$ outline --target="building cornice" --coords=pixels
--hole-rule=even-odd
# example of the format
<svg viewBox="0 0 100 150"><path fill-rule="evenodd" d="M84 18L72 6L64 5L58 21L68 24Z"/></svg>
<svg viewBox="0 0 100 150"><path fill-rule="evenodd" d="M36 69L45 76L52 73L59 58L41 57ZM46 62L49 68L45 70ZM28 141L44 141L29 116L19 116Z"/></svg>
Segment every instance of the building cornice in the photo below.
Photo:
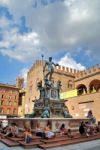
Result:
<svg viewBox="0 0 100 150"><path fill-rule="evenodd" d="M75 78L75 76L71 74L66 74L68 73L54 71L54 73L61 75L65 75L66 76Z"/></svg>
<svg viewBox="0 0 100 150"><path fill-rule="evenodd" d="M84 77L78 78L80 79L75 79L74 82L80 81L87 78L92 77L92 76L100 74L100 71L89 75L87 75Z"/></svg>
<svg viewBox="0 0 100 150"><path fill-rule="evenodd" d="M18 90L20 89L14 85L4 84L0 83L0 87L11 88Z"/></svg>

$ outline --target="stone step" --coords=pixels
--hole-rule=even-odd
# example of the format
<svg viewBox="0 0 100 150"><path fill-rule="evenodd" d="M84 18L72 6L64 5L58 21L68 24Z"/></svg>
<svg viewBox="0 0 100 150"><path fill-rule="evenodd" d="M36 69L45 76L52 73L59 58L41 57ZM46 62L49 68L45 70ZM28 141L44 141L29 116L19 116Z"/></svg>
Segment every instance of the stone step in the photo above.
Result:
<svg viewBox="0 0 100 150"><path fill-rule="evenodd" d="M62 146L66 145L79 143L84 142L90 141L98 139L100 139L100 134L98 135L96 135L88 137L84 137L73 139L66 140L62 141L58 141L57 143L57 141L54 143L47 143L46 145L46 143L39 145L40 148L45 149L55 147Z"/></svg>
<svg viewBox="0 0 100 150"><path fill-rule="evenodd" d="M31 143L27 143L24 141L19 141L20 145L25 148L33 148L38 146L36 145L41 145L43 143L39 141L36 142L36 141L29 142Z"/></svg>
<svg viewBox="0 0 100 150"><path fill-rule="evenodd" d="M62 136L58 136L54 138L50 139L41 139L42 142L46 143L50 143L62 141L68 140L73 139L71 140L75 139L83 137L83 138L87 136L82 136L78 134L79 135L73 135L75 136L71 138L66 135Z"/></svg>
<svg viewBox="0 0 100 150"><path fill-rule="evenodd" d="M8 137L9 140L16 142L23 141L24 139L24 138L12 137Z"/></svg>
<svg viewBox="0 0 100 150"><path fill-rule="evenodd" d="M10 147L19 146L19 143L17 142L12 141L9 139L3 138L5 139L1 139L0 141Z"/></svg>

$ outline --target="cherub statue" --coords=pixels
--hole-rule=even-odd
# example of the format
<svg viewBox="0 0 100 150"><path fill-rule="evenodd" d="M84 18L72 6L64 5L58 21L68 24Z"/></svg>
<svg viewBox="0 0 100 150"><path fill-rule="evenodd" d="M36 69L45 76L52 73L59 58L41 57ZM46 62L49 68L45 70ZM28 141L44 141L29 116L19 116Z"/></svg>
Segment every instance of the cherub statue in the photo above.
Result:
<svg viewBox="0 0 100 150"><path fill-rule="evenodd" d="M65 107L63 107L63 112L64 118L72 118L72 114L71 116L70 113L69 113L67 108Z"/></svg>
<svg viewBox="0 0 100 150"><path fill-rule="evenodd" d="M41 79L38 83L37 81L37 86L40 92L40 99L43 99L45 96L45 90L43 86L42 88L42 81Z"/></svg>
<svg viewBox="0 0 100 150"><path fill-rule="evenodd" d="M41 116L43 118L50 118L50 108L48 107L46 107L45 106L44 111Z"/></svg>

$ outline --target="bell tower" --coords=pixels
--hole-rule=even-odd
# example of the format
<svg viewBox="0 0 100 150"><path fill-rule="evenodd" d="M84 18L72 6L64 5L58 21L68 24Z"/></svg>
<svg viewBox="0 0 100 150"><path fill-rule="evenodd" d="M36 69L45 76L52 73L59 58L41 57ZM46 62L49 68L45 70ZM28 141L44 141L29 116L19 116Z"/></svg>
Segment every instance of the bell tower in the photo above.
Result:
<svg viewBox="0 0 100 150"><path fill-rule="evenodd" d="M16 87L18 87L20 89L24 88L24 78L20 77L17 77L16 82Z"/></svg>

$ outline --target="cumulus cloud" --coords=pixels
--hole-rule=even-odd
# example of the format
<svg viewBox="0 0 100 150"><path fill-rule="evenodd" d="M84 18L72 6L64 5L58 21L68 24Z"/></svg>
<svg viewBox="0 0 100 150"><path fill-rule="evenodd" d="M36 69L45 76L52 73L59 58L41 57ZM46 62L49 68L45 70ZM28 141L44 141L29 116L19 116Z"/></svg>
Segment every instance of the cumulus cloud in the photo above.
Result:
<svg viewBox="0 0 100 150"><path fill-rule="evenodd" d="M24 68L20 71L19 76L20 76L24 78L24 84L26 87L27 77L27 72L30 70L28 68Z"/></svg>
<svg viewBox="0 0 100 150"><path fill-rule="evenodd" d="M8 8L14 19L12 20L17 24L21 23L20 22L20 17L25 16L27 28L28 26L31 30L31 32L24 35L22 35L16 31L17 32L12 34L12 31L8 31L7 35L8 33L9 38L7 37L4 31L4 35L5 34L4 38L5 46L8 42L8 47L6 46L6 49L2 48L3 49L0 48L1 53L10 57L13 58L20 60L27 60L32 59L32 55L36 57L41 53L42 50L44 54L45 52L43 48L44 47L48 50L48 54L53 54L53 52L55 52L59 53L63 50L69 51L70 53L73 52L73 47L80 47L84 46L84 45L88 47L89 51L85 50L84 49L84 53L88 54L90 56L94 57L99 58L100 52L100 41L99 43L100 35L100 1L98 0L93 1L89 0L84 1L78 0L61 0L57 1L57 0L52 3L51 2L50 0L47 1L46 5L44 4L45 0L26 0L28 1L22 0L12 0L14 1L8 0L3 0L2 4ZM9 44L13 45L15 46L9 46ZM77 51L75 48L75 52L77 53ZM1 45L3 44L2 42Z"/></svg>
<svg viewBox="0 0 100 150"><path fill-rule="evenodd" d="M11 58L12 58L16 59L20 61L24 61L32 59L36 56L37 58L38 53L40 50L40 42L39 35L35 32L30 32L22 34L19 32L19 28L17 26L13 28L9 27L13 25L12 22L5 18L1 18L0 21L2 21L0 27L2 27L2 31L1 32L3 36L3 40L0 41L0 52L4 55L6 55L10 57Z"/></svg>
<svg viewBox="0 0 100 150"><path fill-rule="evenodd" d="M76 62L70 55L70 54L67 53L65 56L60 59L59 64L62 66L67 66L67 67L79 70L85 70L86 69L85 66L84 66L81 64Z"/></svg>

